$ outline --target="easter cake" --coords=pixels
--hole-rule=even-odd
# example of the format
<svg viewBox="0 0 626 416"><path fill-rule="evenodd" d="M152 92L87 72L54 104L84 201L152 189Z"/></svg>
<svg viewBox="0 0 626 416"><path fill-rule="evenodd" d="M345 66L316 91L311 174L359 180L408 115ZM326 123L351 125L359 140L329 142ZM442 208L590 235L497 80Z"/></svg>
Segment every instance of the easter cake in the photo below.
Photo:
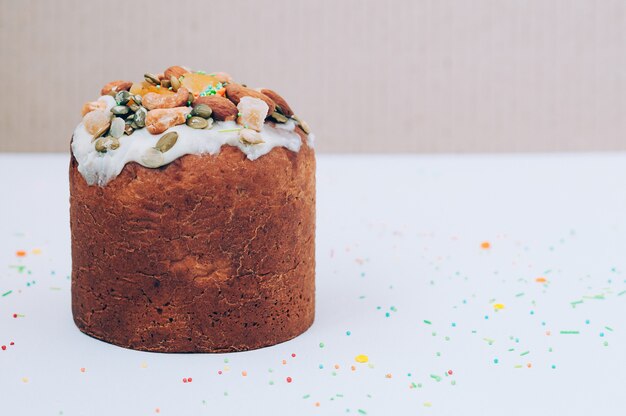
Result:
<svg viewBox="0 0 626 416"><path fill-rule="evenodd" d="M233 81L229 74L194 71L176 65L159 74L146 74L141 82L115 81L103 86L99 99L86 103L82 109L83 120L73 132L69 173L72 264L72 310L75 323L82 332L109 343L133 349L160 352L222 352L255 349L289 340L305 331L313 323L315 286L315 159L312 133L281 96L270 89L255 89Z"/></svg>

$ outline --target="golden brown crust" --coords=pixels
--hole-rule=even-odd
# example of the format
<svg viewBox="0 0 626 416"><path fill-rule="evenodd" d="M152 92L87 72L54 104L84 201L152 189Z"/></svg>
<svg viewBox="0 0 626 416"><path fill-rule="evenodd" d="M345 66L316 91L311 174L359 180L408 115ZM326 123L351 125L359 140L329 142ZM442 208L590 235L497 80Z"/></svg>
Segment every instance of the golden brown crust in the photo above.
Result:
<svg viewBox="0 0 626 416"><path fill-rule="evenodd" d="M304 143L298 153L280 147L252 162L237 148L224 145L219 155L186 155L159 169L149 169L134 163L127 164L119 176L103 187L87 185L73 157L70 165L70 211L72 239L72 309L76 325L85 333L116 345L141 350L167 352L214 352L247 350L275 344L293 338L307 329L314 320L315 262L315 159L313 150Z"/></svg>

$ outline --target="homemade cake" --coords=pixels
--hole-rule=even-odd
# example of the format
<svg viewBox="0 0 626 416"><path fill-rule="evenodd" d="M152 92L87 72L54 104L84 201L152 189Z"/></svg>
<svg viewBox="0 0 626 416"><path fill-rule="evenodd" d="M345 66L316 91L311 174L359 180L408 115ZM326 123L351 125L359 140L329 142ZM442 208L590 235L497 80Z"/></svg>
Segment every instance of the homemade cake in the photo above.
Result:
<svg viewBox="0 0 626 416"><path fill-rule="evenodd" d="M72 308L75 324L86 334L122 347L159 352L217 352L249 350L286 341L304 332L313 323L315 286L315 162L312 136L306 123L296 116L286 101L276 92L266 89L253 89L233 81L228 74L196 72L175 65L160 74L146 74L141 82L115 81L103 86L100 98L83 106L83 120L73 132L70 168L70 209L72 256Z"/></svg>

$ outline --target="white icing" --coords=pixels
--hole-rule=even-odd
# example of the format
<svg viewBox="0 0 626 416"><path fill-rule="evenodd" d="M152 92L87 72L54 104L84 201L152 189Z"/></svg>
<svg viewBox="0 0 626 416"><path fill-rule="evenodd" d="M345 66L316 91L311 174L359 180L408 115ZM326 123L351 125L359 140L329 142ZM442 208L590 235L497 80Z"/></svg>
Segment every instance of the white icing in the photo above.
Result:
<svg viewBox="0 0 626 416"><path fill-rule="evenodd" d="M163 166L186 154L218 154L224 144L238 147L250 160L254 160L270 152L274 147L281 146L295 152L299 151L301 144L300 136L295 132L296 123L291 119L287 123L281 124L265 123L260 133L264 143L252 145L241 143L239 131L241 127L233 121L219 122L214 122L211 129L194 129L184 125L174 126L166 131L176 131L179 135L175 145L163 154ZM121 136L119 148L102 153L96 151L92 138L81 122L74 131L72 146L72 152L78 163L78 169L89 185L97 184L103 186L118 175L127 163L136 162L147 167L142 160L145 155L149 155L160 137L166 133L154 135L148 132L146 128L137 130L130 136ZM116 104L114 98L109 96L102 96L99 100L107 102L107 111ZM313 135L311 133L306 143L312 147Z"/></svg>

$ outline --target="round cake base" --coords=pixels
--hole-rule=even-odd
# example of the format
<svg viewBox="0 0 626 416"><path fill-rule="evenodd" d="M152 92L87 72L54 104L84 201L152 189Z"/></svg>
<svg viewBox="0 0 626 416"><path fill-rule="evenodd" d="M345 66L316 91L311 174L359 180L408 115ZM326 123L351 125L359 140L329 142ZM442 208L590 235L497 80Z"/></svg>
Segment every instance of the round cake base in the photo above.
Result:
<svg viewBox="0 0 626 416"><path fill-rule="evenodd" d="M221 352L250 350L276 344L294 338L310 327L314 319L315 274L315 158L313 150L304 143L298 153L280 147L251 162L236 147L224 146L218 155L186 155L161 168L151 169L132 163L126 165L120 175L103 187L87 185L73 158L70 164L70 210L72 241L72 309L75 323L81 331L100 340L131 349L159 352Z"/></svg>

